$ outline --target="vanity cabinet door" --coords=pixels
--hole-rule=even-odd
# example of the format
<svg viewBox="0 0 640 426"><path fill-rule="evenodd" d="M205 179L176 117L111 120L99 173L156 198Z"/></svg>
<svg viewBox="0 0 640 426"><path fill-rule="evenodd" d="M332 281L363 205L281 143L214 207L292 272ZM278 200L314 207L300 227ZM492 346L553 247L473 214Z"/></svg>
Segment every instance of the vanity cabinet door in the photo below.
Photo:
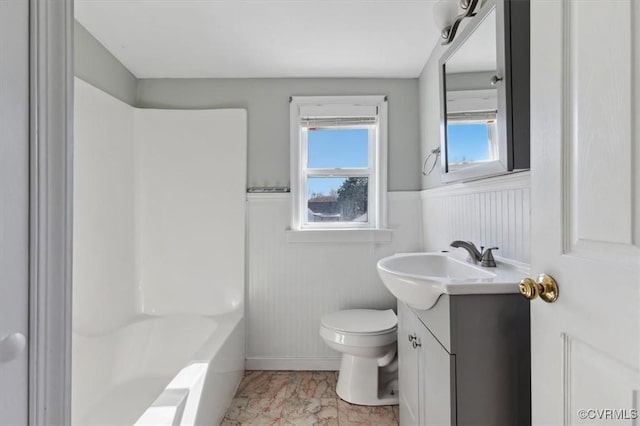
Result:
<svg viewBox="0 0 640 426"><path fill-rule="evenodd" d="M419 359L419 351L413 347L413 341L410 341L409 336L414 336L420 324L417 318L404 303L398 301L398 342L399 384L399 392L400 426L410 426L419 425L419 382L421 378L418 365Z"/></svg>
<svg viewBox="0 0 640 426"><path fill-rule="evenodd" d="M419 375L420 415L420 425L430 426L452 425L456 424L455 415L455 393L453 388L454 384L452 377L455 370L455 356L449 354L423 324L419 330L418 341L420 348L418 368Z"/></svg>
<svg viewBox="0 0 640 426"><path fill-rule="evenodd" d="M398 350L399 374L400 426L408 426L451 425L455 424L455 399L454 386L455 356L449 354L429 330L405 304L398 302Z"/></svg>

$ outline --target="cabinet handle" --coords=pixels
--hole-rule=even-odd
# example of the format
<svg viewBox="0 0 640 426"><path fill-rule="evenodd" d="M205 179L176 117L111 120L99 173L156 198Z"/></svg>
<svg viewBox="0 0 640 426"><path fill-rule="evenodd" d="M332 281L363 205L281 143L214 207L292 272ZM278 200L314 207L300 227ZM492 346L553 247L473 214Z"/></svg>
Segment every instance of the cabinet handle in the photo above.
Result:
<svg viewBox="0 0 640 426"><path fill-rule="evenodd" d="M415 334L411 335L410 333L408 336L408 338L409 342L413 342L417 339L417 335Z"/></svg>
<svg viewBox="0 0 640 426"><path fill-rule="evenodd" d="M414 339L413 344L413 348L415 349L419 347L421 347L421 343L420 342L419 343L417 339L418 338Z"/></svg>

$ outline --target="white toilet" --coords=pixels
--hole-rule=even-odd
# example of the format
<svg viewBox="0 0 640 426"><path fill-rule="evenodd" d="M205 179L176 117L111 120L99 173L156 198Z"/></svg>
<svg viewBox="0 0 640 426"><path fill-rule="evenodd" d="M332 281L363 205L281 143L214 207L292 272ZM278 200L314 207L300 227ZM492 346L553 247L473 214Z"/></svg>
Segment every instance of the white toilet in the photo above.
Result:
<svg viewBox="0 0 640 426"><path fill-rule="evenodd" d="M354 309L335 312L323 316L321 320L320 335L329 346L343 354L339 374L336 392L341 399L354 404L375 406L398 404L397 357L397 318L393 310Z"/></svg>

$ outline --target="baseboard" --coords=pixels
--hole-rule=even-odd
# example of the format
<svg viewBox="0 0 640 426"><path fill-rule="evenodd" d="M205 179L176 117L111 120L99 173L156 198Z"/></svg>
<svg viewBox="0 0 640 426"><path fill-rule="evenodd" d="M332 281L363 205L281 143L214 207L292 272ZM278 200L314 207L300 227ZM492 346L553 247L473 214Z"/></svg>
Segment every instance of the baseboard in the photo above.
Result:
<svg viewBox="0 0 640 426"><path fill-rule="evenodd" d="M245 364L247 370L298 370L321 371L335 371L339 370L341 359L339 356L334 358L247 358Z"/></svg>

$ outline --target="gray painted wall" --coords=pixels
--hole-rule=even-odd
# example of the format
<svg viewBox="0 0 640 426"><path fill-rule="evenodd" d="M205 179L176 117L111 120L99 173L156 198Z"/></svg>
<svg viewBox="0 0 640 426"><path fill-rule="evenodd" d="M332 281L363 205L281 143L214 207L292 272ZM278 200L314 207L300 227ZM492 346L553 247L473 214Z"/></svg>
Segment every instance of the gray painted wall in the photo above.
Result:
<svg viewBox="0 0 640 426"><path fill-rule="evenodd" d="M420 147L421 167L430 151L440 146L440 106L439 59L447 47L437 44L432 52L419 78L419 104L420 126ZM420 173L422 179L421 188L426 189L442 186L441 177L441 170L440 161L429 176L425 176Z"/></svg>
<svg viewBox="0 0 640 426"><path fill-rule="evenodd" d="M75 20L74 33L74 44L75 76L108 93L126 103L136 105L137 81L135 76L79 23Z"/></svg>
<svg viewBox="0 0 640 426"><path fill-rule="evenodd" d="M138 86L138 106L146 108L216 108L239 107L248 109L248 186L289 186L289 97L297 95L388 95L389 109L389 151L388 168L389 176L388 189L393 191L406 190L418 190L420 186L418 91L418 90L418 79L140 79Z"/></svg>

